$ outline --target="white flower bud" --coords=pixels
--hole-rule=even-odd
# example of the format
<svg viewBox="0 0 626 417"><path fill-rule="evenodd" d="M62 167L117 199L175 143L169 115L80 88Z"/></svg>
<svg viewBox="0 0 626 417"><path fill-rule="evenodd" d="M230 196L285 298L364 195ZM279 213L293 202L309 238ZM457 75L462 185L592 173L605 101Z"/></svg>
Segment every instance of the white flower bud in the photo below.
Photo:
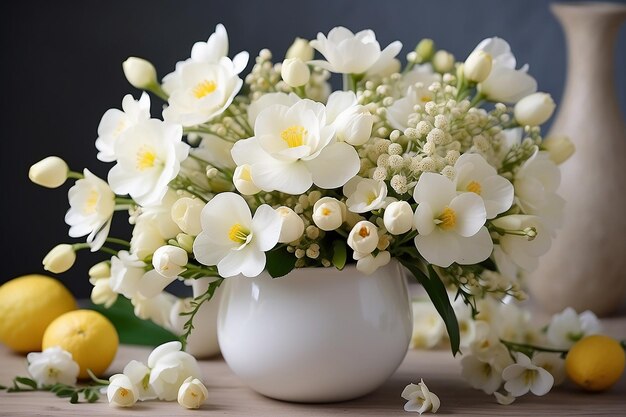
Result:
<svg viewBox="0 0 626 417"><path fill-rule="evenodd" d="M72 245L66 244L59 244L50 251L43 259L43 265L45 270L56 274L64 272L70 269L73 265L76 259L76 255Z"/></svg>
<svg viewBox="0 0 626 417"><path fill-rule="evenodd" d="M360 105L353 107L352 111L345 111L335 120L334 125L336 129L337 140L344 141L354 146L360 146L369 141L374 123L374 116L370 114L370 113L365 106Z"/></svg>
<svg viewBox="0 0 626 417"><path fill-rule="evenodd" d="M34 183L41 186L49 188L57 188L64 184L68 177L69 168L63 159L55 156L49 156L31 166L29 170L29 179Z"/></svg>
<svg viewBox="0 0 626 417"><path fill-rule="evenodd" d="M389 204L385 210L383 219L385 227L390 234L395 235L399 235L407 232L412 229L413 217L413 213L410 204L405 201L397 201Z"/></svg>
<svg viewBox="0 0 626 417"><path fill-rule="evenodd" d="M184 197L179 199L172 205L171 214L172 219L185 234L196 236L202 231L200 216L205 204L199 199Z"/></svg>
<svg viewBox="0 0 626 417"><path fill-rule="evenodd" d="M108 261L104 261L94 265L89 269L88 274L90 278L94 279L107 278L111 276L110 266Z"/></svg>
<svg viewBox="0 0 626 417"><path fill-rule="evenodd" d="M183 249L189 253L193 253L193 249L194 237L184 233L180 233L176 236L176 240L179 246Z"/></svg>
<svg viewBox="0 0 626 417"><path fill-rule="evenodd" d="M347 243L353 250L362 254L368 254L375 250L379 242L378 229L374 224L368 221L359 221L353 228L349 234L347 241Z"/></svg>
<svg viewBox="0 0 626 417"><path fill-rule="evenodd" d="M515 118L520 125L539 126L548 120L552 115L556 106L553 100L549 94L539 92L528 95L517 102L514 108L514 114Z"/></svg>
<svg viewBox="0 0 626 417"><path fill-rule="evenodd" d="M122 65L125 76L129 83L133 86L139 89L148 89L153 86L157 85L157 77L155 68L152 63L144 59L136 57L129 57Z"/></svg>
<svg viewBox="0 0 626 417"><path fill-rule="evenodd" d="M322 230L329 231L339 228L345 220L346 212L345 204L331 197L323 197L314 204L313 211L313 215L312 217L315 224Z"/></svg>
<svg viewBox="0 0 626 417"><path fill-rule="evenodd" d="M542 148L548 151L550 155L550 159L557 164L561 164L571 157L575 151L575 147L572 141L566 136L552 136L545 139L542 144Z"/></svg>
<svg viewBox="0 0 626 417"><path fill-rule="evenodd" d="M419 63L423 62L428 61L432 58L435 50L435 45L433 39L424 38L418 43L414 51L419 59Z"/></svg>
<svg viewBox="0 0 626 417"><path fill-rule="evenodd" d="M491 71L492 65L492 55L482 50L476 50L469 55L464 64L463 72L466 79L473 82L480 83L487 79Z"/></svg>
<svg viewBox="0 0 626 417"><path fill-rule="evenodd" d="M92 302L97 305L102 305L106 308L110 308L114 304L117 299L118 295L110 286L110 278L105 278L93 279L93 277L90 281L93 285L90 297Z"/></svg>
<svg viewBox="0 0 626 417"><path fill-rule="evenodd" d="M379 268L388 264L391 259L390 252L386 251L381 251L375 256L371 254L371 253L357 260L357 264L356 266L357 270L365 274L369 275L376 271Z"/></svg>
<svg viewBox="0 0 626 417"><path fill-rule="evenodd" d="M292 242L301 237L304 232L304 223L301 217L290 208L285 206L281 206L275 210L280 216L282 223L280 235L278 241L280 243L287 243Z"/></svg>
<svg viewBox="0 0 626 417"><path fill-rule="evenodd" d="M186 270L186 265L188 261L188 255L186 251L179 247L170 245L166 245L158 248L154 253L152 261L155 270L161 275L168 278L174 278Z"/></svg>
<svg viewBox="0 0 626 417"><path fill-rule="evenodd" d="M294 58L298 58L305 62L312 60L314 56L314 50L310 45L308 40L300 38L296 38L293 43L288 49L286 53L286 58L289 59Z"/></svg>
<svg viewBox="0 0 626 417"><path fill-rule="evenodd" d="M116 374L109 378L110 382L107 388L107 397L110 404L120 407L131 407L138 401L138 394L136 389L128 376L121 374Z"/></svg>
<svg viewBox="0 0 626 417"><path fill-rule="evenodd" d="M289 59L285 59L282 64L281 73L282 78L289 86L294 87L299 87L304 85L308 83L310 76L310 71L307 64L298 58L293 58Z"/></svg>
<svg viewBox="0 0 626 417"><path fill-rule="evenodd" d="M434 55L432 61L433 68L438 72L442 73L446 72L450 72L454 68L455 60L454 56L450 53L444 50L438 50Z"/></svg>
<svg viewBox="0 0 626 417"><path fill-rule="evenodd" d="M233 177L233 182L236 188L241 194L246 195L253 195L261 191L252 180L250 172L250 167L247 163L243 165L239 166L235 169Z"/></svg>
<svg viewBox="0 0 626 417"><path fill-rule="evenodd" d="M177 400L180 405L188 409L197 409L205 402L208 397L208 390L201 381L196 378L189 376L179 388Z"/></svg>

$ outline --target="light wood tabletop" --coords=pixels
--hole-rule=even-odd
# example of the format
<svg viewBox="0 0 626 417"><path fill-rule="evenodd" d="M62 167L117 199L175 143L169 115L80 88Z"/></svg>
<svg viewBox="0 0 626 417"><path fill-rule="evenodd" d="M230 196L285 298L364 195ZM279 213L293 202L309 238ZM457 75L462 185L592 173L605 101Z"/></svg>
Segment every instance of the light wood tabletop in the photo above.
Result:
<svg viewBox="0 0 626 417"><path fill-rule="evenodd" d="M459 358L453 358L447 350L429 351L410 350L400 368L380 389L363 398L341 403L316 405L287 403L268 399L248 389L230 370L221 357L199 361L209 392L209 399L199 413L205 415L238 416L325 416L344 415L405 416L412 415L403 411L404 400L400 396L402 389L410 382L419 382L421 377L441 399L441 407L437 415L545 416L550 415L567 416L611 416L626 415L626 378L623 374L619 382L607 392L596 394L584 393L568 382L554 389L544 397L526 395L509 406L498 405L492 397L469 387L460 374ZM0 395L0 415L15 416L108 416L113 415L138 416L189 416L199 412L184 409L175 402L165 402L151 401L139 403L132 409L117 409L109 406L105 398L94 404L70 404L67 398L58 398L46 392L8 393L2 391ZM11 353L6 347L0 345L0 384L7 386L15 375L26 375L25 357ZM130 359L147 360L149 348L122 345L114 362L109 369L110 373L119 372ZM623 339L626 335L626 317L603 319L605 333Z"/></svg>

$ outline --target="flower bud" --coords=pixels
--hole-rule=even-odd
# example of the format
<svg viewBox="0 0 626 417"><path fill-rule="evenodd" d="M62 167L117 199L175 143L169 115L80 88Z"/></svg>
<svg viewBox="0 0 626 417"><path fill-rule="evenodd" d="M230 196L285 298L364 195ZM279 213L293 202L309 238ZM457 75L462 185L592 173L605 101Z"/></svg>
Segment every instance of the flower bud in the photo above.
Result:
<svg viewBox="0 0 626 417"><path fill-rule="evenodd" d="M369 275L376 271L379 268L388 264L391 259L390 252L386 251L381 251L375 256L371 254L371 253L357 260L357 264L356 266L357 270L367 275Z"/></svg>
<svg viewBox="0 0 626 417"><path fill-rule="evenodd" d="M314 50L310 45L308 40L300 38L296 38L292 45L288 49L286 53L286 59L298 58L305 62L312 60L314 55Z"/></svg>
<svg viewBox="0 0 626 417"><path fill-rule="evenodd" d="M250 172L250 167L248 164L244 164L237 167L234 172L233 178L233 182L236 188L241 194L246 195L253 195L261 191L252 180Z"/></svg>
<svg viewBox="0 0 626 417"><path fill-rule="evenodd" d="M352 111L345 111L337 117L333 124L336 128L336 136L339 141L344 141L354 146L360 146L366 143L370 139L374 122L374 116L369 112L365 106L359 105L353 107Z"/></svg>
<svg viewBox="0 0 626 417"><path fill-rule="evenodd" d="M290 208L285 206L281 206L275 210L281 216L282 224L280 235L278 241L280 243L287 243L292 242L301 237L304 232L304 223L301 217Z"/></svg>
<svg viewBox="0 0 626 417"><path fill-rule="evenodd" d="M315 224L321 229L325 231L331 231L340 227L344 223L346 212L345 204L331 197L323 197L316 202L313 208L313 215L312 217Z"/></svg>
<svg viewBox="0 0 626 417"><path fill-rule="evenodd" d="M184 233L180 233L176 236L176 240L179 246L183 249L189 253L193 253L193 249L194 237Z"/></svg>
<svg viewBox="0 0 626 417"><path fill-rule="evenodd" d="M116 374L109 378L110 383L107 388L107 397L110 404L120 407L131 407L138 401L138 394L134 386L129 377L123 374Z"/></svg>
<svg viewBox="0 0 626 417"><path fill-rule="evenodd" d="M492 66L492 55L482 50L476 50L469 55L464 64L464 75L467 80L478 83L483 82L490 74Z"/></svg>
<svg viewBox="0 0 626 417"><path fill-rule="evenodd" d="M374 224L368 221L359 221L353 228L349 234L347 241L347 243L353 250L362 254L368 254L372 252L376 249L379 240L378 229Z"/></svg>
<svg viewBox="0 0 626 417"><path fill-rule="evenodd" d="M200 218L201 212L205 205L200 199L185 197L179 199L172 205L171 214L172 219L184 233L194 236L197 236L202 230Z"/></svg>
<svg viewBox="0 0 626 417"><path fill-rule="evenodd" d="M556 106L550 95L546 93L537 92L529 95L523 98L517 102L514 108L514 114L515 118L520 125L537 126L541 125L551 117Z"/></svg>
<svg viewBox="0 0 626 417"><path fill-rule="evenodd" d="M68 177L69 168L63 159L55 156L49 156L31 166L29 170L29 179L34 183L41 186L49 188L56 188L64 184Z"/></svg>
<svg viewBox="0 0 626 417"><path fill-rule="evenodd" d="M412 229L413 217L413 212L409 203L405 201L397 201L389 204L385 210L383 219L385 227L390 234L395 235L399 235L407 232Z"/></svg>
<svg viewBox="0 0 626 417"><path fill-rule="evenodd" d="M310 76L310 71L308 65L298 58L292 58L290 59L285 59L282 64L281 71L281 76L288 85L295 88L302 86L308 83Z"/></svg>
<svg viewBox="0 0 626 417"><path fill-rule="evenodd" d="M435 51L435 45L433 39L423 38L417 45L415 49L415 53L417 54L417 60L416 62L420 63L430 61Z"/></svg>
<svg viewBox="0 0 626 417"><path fill-rule="evenodd" d="M122 64L125 77L131 85L139 89L149 89L158 84L157 81L157 77L155 68L152 63L144 59L136 57L130 57Z"/></svg>
<svg viewBox="0 0 626 417"><path fill-rule="evenodd" d="M102 305L106 308L110 308L114 304L117 299L118 295L110 286L110 278L102 278L98 279L94 279L90 280L92 282L93 286L90 297L92 302L96 305Z"/></svg>
<svg viewBox="0 0 626 417"><path fill-rule="evenodd" d="M432 65L436 72L443 73L452 71L454 68L455 60L454 55L444 50L438 50L434 55L432 59Z"/></svg>
<svg viewBox="0 0 626 417"><path fill-rule="evenodd" d="M182 248L170 245L165 245L156 250L153 256L152 262L155 269L162 276L169 278L177 277L178 275L186 270L186 265L188 261L188 253Z"/></svg>
<svg viewBox="0 0 626 417"><path fill-rule="evenodd" d="M94 265L89 269L88 273L91 279L95 279L108 278L111 276L111 272L109 262L104 261Z"/></svg>
<svg viewBox="0 0 626 417"><path fill-rule="evenodd" d="M43 259L43 265L45 270L56 274L65 272L72 267L76 259L76 255L72 245L66 244L59 244L50 251Z"/></svg>
<svg viewBox="0 0 626 417"><path fill-rule="evenodd" d="M188 409L198 409L206 400L208 396L208 390L201 381L194 377L190 376L183 383L179 388L177 401L180 405Z"/></svg>
<svg viewBox="0 0 626 417"><path fill-rule="evenodd" d="M552 136L545 139L542 144L542 148L548 151L550 155L550 159L557 164L561 164L567 160L572 156L575 151L575 147L572 141L566 136Z"/></svg>

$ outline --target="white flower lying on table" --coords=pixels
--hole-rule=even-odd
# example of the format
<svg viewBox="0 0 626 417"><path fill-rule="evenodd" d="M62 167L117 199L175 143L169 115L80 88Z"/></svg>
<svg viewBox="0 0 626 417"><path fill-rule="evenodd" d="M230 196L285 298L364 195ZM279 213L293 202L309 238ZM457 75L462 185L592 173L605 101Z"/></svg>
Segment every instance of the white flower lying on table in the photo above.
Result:
<svg viewBox="0 0 626 417"><path fill-rule="evenodd" d="M53 385L59 383L69 385L75 385L79 371L79 366L73 359L70 353L57 346L46 348L43 352L32 352L27 355L28 367L28 371L37 383L40 388Z"/></svg>
<svg viewBox="0 0 626 417"><path fill-rule="evenodd" d="M407 402L404 407L405 411L421 413L428 412L436 413L440 406L440 401L437 395L430 391L422 379L418 385L412 383L406 386L401 395Z"/></svg>

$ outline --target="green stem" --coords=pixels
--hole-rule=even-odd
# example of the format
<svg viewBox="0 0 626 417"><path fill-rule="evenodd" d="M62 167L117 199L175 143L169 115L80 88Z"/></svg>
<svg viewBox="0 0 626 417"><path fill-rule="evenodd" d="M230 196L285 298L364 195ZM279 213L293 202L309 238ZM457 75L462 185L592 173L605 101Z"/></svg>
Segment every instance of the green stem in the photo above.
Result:
<svg viewBox="0 0 626 417"><path fill-rule="evenodd" d="M130 242L127 241L119 238L109 237L107 237L105 241L109 243L116 244L128 247L130 247Z"/></svg>
<svg viewBox="0 0 626 417"><path fill-rule="evenodd" d="M73 171L68 171L67 176L68 178L77 179L83 179L84 177L84 175L82 173Z"/></svg>
<svg viewBox="0 0 626 417"><path fill-rule="evenodd" d="M486 97L484 94L480 93L479 93L474 96L470 103L470 107L478 107Z"/></svg>
<svg viewBox="0 0 626 417"><path fill-rule="evenodd" d="M115 200L116 203L121 204L125 204L134 205L136 204L134 200L130 198L120 197L116 197Z"/></svg>
<svg viewBox="0 0 626 417"><path fill-rule="evenodd" d="M129 210L132 206L131 205L117 204L119 205L115 205L114 208L115 211L125 211Z"/></svg>
<svg viewBox="0 0 626 417"><path fill-rule="evenodd" d="M162 88L158 83L154 83L146 88L147 91L151 92L157 96L158 97L165 101L168 101L168 96Z"/></svg>
<svg viewBox="0 0 626 417"><path fill-rule="evenodd" d="M567 354L569 350L565 350L550 348L542 347L529 344L519 343L503 340L505 339L500 339L500 342L504 344L507 348L515 350L528 350L545 352L554 353Z"/></svg>

